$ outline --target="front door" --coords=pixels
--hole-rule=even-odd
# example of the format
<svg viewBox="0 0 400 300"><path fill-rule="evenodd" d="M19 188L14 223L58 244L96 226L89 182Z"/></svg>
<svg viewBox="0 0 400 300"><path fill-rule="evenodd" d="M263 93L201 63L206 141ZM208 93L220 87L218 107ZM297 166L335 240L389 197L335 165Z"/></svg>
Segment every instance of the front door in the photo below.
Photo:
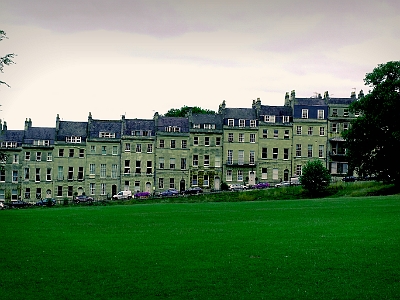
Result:
<svg viewBox="0 0 400 300"><path fill-rule="evenodd" d="M220 191L220 179L219 177L215 177L214 180L214 189L218 191L219 189Z"/></svg>
<svg viewBox="0 0 400 300"><path fill-rule="evenodd" d="M185 187L185 181L183 178L180 182L180 189L181 193L183 190L184 192L186 188Z"/></svg>
<svg viewBox="0 0 400 300"><path fill-rule="evenodd" d="M151 183L150 182L146 182L145 189L145 191L151 193Z"/></svg>
<svg viewBox="0 0 400 300"><path fill-rule="evenodd" d="M249 185L255 185L255 173L254 171L250 171L249 174Z"/></svg>
<svg viewBox="0 0 400 300"><path fill-rule="evenodd" d="M116 195L117 193L117 187L114 183L114 185L112 185L112 196Z"/></svg>

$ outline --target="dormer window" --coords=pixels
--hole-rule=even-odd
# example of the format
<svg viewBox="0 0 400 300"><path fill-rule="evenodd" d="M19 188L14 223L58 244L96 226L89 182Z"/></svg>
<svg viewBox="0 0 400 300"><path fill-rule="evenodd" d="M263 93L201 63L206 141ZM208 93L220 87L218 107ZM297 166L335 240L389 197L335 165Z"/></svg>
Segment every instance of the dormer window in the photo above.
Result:
<svg viewBox="0 0 400 300"><path fill-rule="evenodd" d="M167 126L169 127L165 127L165 131L168 132L180 132L181 128L177 126Z"/></svg>
<svg viewBox="0 0 400 300"><path fill-rule="evenodd" d="M215 124L204 124L204 129L215 129Z"/></svg>
<svg viewBox="0 0 400 300"><path fill-rule="evenodd" d="M270 123L275 123L275 116L273 115L265 115L264 117L264 121Z"/></svg>
<svg viewBox="0 0 400 300"><path fill-rule="evenodd" d="M239 127L245 127L245 120L243 119L239 119Z"/></svg>
<svg viewBox="0 0 400 300"><path fill-rule="evenodd" d="M200 129L200 124L193 124L193 128L196 129Z"/></svg>
<svg viewBox="0 0 400 300"><path fill-rule="evenodd" d="M283 123L289 123L290 121L289 116L283 116Z"/></svg>
<svg viewBox="0 0 400 300"><path fill-rule="evenodd" d="M234 119L228 119L228 126L233 127L234 125Z"/></svg>
<svg viewBox="0 0 400 300"><path fill-rule="evenodd" d="M302 118L304 119L308 119L308 109L302 109Z"/></svg>
<svg viewBox="0 0 400 300"><path fill-rule="evenodd" d="M17 146L17 142L5 141L6 142L1 142L1 147L6 148L16 148Z"/></svg>
<svg viewBox="0 0 400 300"><path fill-rule="evenodd" d="M82 139L79 135L79 137L75 136L68 136L70 137L66 137L66 142L69 143L81 143Z"/></svg>
<svg viewBox="0 0 400 300"><path fill-rule="evenodd" d="M115 133L109 132L99 132L99 137L102 138L115 138Z"/></svg>
<svg viewBox="0 0 400 300"><path fill-rule="evenodd" d="M317 112L318 116L317 114L318 119L324 119L324 110L318 110Z"/></svg>
<svg viewBox="0 0 400 300"><path fill-rule="evenodd" d="M34 140L33 143L33 145L38 146L48 146L50 145L50 141L48 140Z"/></svg>
<svg viewBox="0 0 400 300"><path fill-rule="evenodd" d="M256 127L256 120L250 120L250 127L254 127L252 128Z"/></svg>

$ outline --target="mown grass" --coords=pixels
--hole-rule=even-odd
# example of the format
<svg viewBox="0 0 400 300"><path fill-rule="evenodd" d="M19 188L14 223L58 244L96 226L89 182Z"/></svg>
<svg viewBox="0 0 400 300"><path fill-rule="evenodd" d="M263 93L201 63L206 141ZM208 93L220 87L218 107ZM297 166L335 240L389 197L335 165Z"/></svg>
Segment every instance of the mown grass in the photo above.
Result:
<svg viewBox="0 0 400 300"><path fill-rule="evenodd" d="M2 231L0 269L2 275L0 281L1 299L259 299L396 299L400 294L400 196L352 197L282 201L256 201L250 193L230 193L230 202L179 203L170 204L158 203L136 205L89 206L10 210L0 211L0 224Z"/></svg>

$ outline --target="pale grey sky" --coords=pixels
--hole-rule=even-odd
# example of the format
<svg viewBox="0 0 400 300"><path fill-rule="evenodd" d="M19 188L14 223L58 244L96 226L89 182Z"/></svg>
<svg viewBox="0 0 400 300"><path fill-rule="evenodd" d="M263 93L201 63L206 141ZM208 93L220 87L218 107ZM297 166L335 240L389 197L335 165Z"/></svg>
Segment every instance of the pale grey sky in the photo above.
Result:
<svg viewBox="0 0 400 300"><path fill-rule="evenodd" d="M90 111L95 119L119 119L123 113L128 118L151 118L156 110L162 114L171 108L179 108L185 105L217 110L220 103L225 99L228 107L250 107L253 99L260 97L263 105L283 105L285 92L295 89L298 97L309 97L328 91L332 97L349 97L353 89L368 91L363 81L365 75L379 64L399 59L400 47L400 0L371 1L288 0L269 1L251 0L247 1L119 0L1 0L0 28L6 32L9 39L0 42L0 55L16 52L15 65L6 68L0 77L12 87L0 86L0 119L7 122L9 129L23 129L25 118L31 118L34 126L54 127L57 113L63 120L86 121Z"/></svg>

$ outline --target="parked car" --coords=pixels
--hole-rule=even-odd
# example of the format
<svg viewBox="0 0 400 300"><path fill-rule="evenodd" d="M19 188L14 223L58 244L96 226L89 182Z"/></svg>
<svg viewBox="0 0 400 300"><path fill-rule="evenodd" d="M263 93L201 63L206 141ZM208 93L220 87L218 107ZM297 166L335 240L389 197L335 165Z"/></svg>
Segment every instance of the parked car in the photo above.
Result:
<svg viewBox="0 0 400 300"><path fill-rule="evenodd" d="M134 194L134 198L140 199L147 198L150 196L150 192L145 191L143 192L138 192Z"/></svg>
<svg viewBox="0 0 400 300"><path fill-rule="evenodd" d="M270 187L270 184L266 182L261 182L257 183L257 184L253 186L253 188L258 189L262 189Z"/></svg>
<svg viewBox="0 0 400 300"><path fill-rule="evenodd" d="M199 187L192 187L188 189L184 191L183 190L183 194L187 195L191 195L203 193L203 190Z"/></svg>
<svg viewBox="0 0 400 300"><path fill-rule="evenodd" d="M0 209L5 209L6 208L6 204L5 206L4 202L1 201L0 204Z"/></svg>
<svg viewBox="0 0 400 300"><path fill-rule="evenodd" d="M27 202L20 200L16 200L18 201L12 201L7 205L11 208L21 208L30 206L31 204Z"/></svg>
<svg viewBox="0 0 400 300"><path fill-rule="evenodd" d="M132 197L132 191L128 191L130 190L126 191L122 191L118 192L119 193L115 195L114 194L112 198L115 200L127 199L131 199Z"/></svg>
<svg viewBox="0 0 400 300"><path fill-rule="evenodd" d="M284 181L282 182L281 182L277 184L275 184L275 187L286 187L291 185L292 184L288 181Z"/></svg>
<svg viewBox="0 0 400 300"><path fill-rule="evenodd" d="M347 182L354 182L356 181L356 177L352 176L347 176L343 178L342 177L342 181Z"/></svg>
<svg viewBox="0 0 400 300"><path fill-rule="evenodd" d="M179 193L179 191L175 189L168 189L166 190L161 192L160 195L164 197L169 196L177 196Z"/></svg>
<svg viewBox="0 0 400 300"><path fill-rule="evenodd" d="M35 203L36 206L53 206L57 204L55 199L49 198L44 198L46 199L42 199Z"/></svg>
<svg viewBox="0 0 400 300"><path fill-rule="evenodd" d="M74 198L74 203L79 204L77 203L81 203L81 202L90 204L93 203L94 199L91 197L84 195L79 195Z"/></svg>
<svg viewBox="0 0 400 300"><path fill-rule="evenodd" d="M230 184L229 186L229 190L234 191L238 191L247 189L248 187L242 184Z"/></svg>

